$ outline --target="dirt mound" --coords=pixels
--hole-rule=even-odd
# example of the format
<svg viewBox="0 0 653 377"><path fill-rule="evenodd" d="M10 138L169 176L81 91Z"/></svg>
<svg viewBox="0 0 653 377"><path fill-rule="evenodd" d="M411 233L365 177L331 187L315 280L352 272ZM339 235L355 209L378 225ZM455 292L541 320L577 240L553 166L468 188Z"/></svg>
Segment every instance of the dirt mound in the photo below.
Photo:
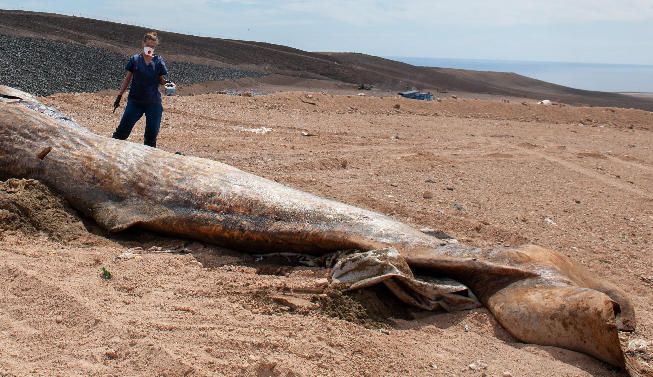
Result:
<svg viewBox="0 0 653 377"><path fill-rule="evenodd" d="M4 53L0 57L0 82L5 85L16 87L35 95L48 95L60 92L93 92L109 89L115 89L124 75L124 66L128 55L97 47L36 38L28 38L12 37L0 34L0 48ZM210 81L233 80L248 78L261 78L264 74L250 71L174 61L167 61L167 66L173 74L171 76L177 84L192 84ZM35 74L30 62L34 60L48 63L41 65L39 74Z"/></svg>
<svg viewBox="0 0 653 377"><path fill-rule="evenodd" d="M392 326L394 319L400 319L409 320L415 318L417 313L421 313L421 310L408 307L394 296L386 287L381 284L370 288L347 292L343 292L336 290L329 290L317 299L320 305L320 311L325 315L343 320L360 325L370 329L381 328Z"/></svg>
<svg viewBox="0 0 653 377"><path fill-rule="evenodd" d="M21 232L28 236L35 236L46 235L53 240L62 241L70 241L89 234L80 218L64 199L54 193L39 181L20 179L10 179L6 181L0 181L0 236L6 232Z"/></svg>

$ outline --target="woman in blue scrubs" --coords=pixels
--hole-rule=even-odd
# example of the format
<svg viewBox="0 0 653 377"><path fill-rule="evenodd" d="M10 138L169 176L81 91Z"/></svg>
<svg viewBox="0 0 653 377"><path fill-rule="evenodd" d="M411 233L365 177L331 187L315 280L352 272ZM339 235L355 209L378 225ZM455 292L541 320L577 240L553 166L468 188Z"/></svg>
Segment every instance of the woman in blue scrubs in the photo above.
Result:
<svg viewBox="0 0 653 377"><path fill-rule="evenodd" d="M116 139L124 140L128 138L134 126L144 114L146 119L144 138L144 144L156 148L156 141L159 131L163 110L159 85L163 85L167 82L164 77L168 73L166 65L162 57L154 54L154 50L158 45L159 40L156 32L148 32L143 39L143 51L139 54L131 56L125 67L127 72L121 86L120 92L114 103L114 110L119 106L123 95L129 85L129 94L126 107L120 122L112 137Z"/></svg>

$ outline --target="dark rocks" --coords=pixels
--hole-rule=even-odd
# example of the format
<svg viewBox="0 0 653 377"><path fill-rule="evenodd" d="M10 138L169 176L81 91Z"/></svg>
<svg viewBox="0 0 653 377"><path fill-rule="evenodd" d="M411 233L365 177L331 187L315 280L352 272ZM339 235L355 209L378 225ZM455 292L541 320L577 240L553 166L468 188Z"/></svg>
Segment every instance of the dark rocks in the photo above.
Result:
<svg viewBox="0 0 653 377"><path fill-rule="evenodd" d="M125 72L124 67L129 57L108 50L79 44L32 38L23 38L0 35L0 84L17 88L32 94L42 96L60 92L94 92L107 89L118 90ZM202 82L265 76L263 73L166 60L169 71L169 78L178 84L189 84Z"/></svg>

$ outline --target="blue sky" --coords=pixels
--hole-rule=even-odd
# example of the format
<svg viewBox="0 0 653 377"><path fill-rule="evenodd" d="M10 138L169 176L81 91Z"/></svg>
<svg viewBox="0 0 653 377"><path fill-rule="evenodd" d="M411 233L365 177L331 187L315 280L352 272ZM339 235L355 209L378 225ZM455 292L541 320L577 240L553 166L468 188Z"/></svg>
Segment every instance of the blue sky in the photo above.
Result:
<svg viewBox="0 0 653 377"><path fill-rule="evenodd" d="M102 19L197 35L271 42L311 51L352 51L384 56L430 57L638 64L653 64L653 0L462 0L458 1L448 0L303 0L113 0L80 1L66 0L46 1L32 0L8 1L0 0L0 8L44 11Z"/></svg>

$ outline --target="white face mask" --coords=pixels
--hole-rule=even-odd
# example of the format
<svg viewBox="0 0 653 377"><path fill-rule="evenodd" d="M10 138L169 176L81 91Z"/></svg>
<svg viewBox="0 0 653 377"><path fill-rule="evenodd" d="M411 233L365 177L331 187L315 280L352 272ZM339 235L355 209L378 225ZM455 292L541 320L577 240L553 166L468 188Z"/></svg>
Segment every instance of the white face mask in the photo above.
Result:
<svg viewBox="0 0 653 377"><path fill-rule="evenodd" d="M154 55L154 48L145 46L147 47L145 47L143 48L144 54L148 56L153 57Z"/></svg>

